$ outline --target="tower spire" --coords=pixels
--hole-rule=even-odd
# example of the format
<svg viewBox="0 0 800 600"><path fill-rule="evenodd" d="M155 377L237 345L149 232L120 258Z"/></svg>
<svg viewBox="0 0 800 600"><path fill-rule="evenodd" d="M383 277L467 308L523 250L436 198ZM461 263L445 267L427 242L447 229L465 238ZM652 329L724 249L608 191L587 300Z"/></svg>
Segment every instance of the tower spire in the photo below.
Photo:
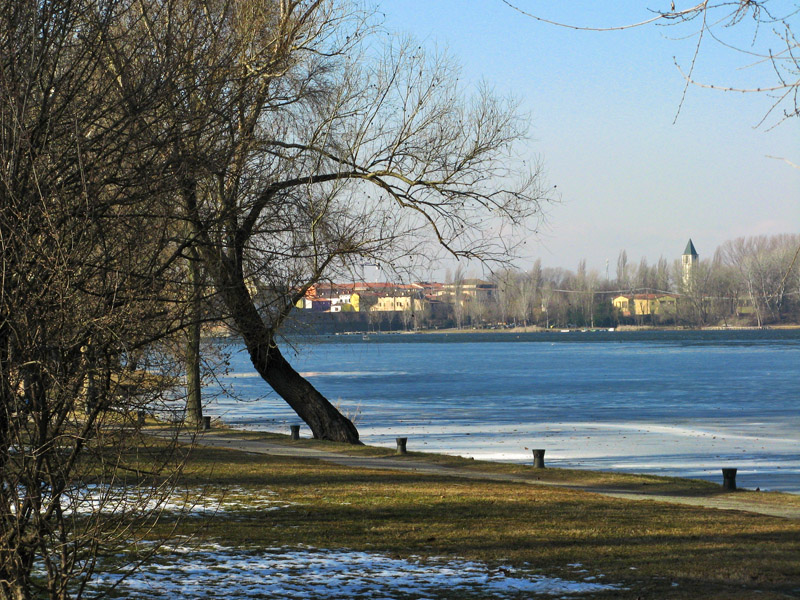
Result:
<svg viewBox="0 0 800 600"><path fill-rule="evenodd" d="M681 259L682 264L683 286L685 291L691 291L694 275L694 270L698 261L699 256L690 237Z"/></svg>

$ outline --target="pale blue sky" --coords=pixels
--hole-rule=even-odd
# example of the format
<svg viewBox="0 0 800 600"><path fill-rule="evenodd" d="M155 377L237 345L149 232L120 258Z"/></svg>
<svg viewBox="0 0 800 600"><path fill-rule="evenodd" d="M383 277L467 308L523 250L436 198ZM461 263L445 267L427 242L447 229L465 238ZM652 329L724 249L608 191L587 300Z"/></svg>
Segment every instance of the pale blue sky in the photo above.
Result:
<svg viewBox="0 0 800 600"><path fill-rule="evenodd" d="M680 256L690 236L702 257L709 257L724 240L751 235L800 231L800 171L767 155L779 156L800 165L800 118L772 128L756 126L771 104L768 97L690 88L677 122L673 122L680 103L684 81L673 60L689 65L696 39L676 39L692 30L649 26L621 32L579 32L537 22L515 12L499 0L385 0L378 5L388 28L411 34L432 48L445 48L461 63L466 81L488 80L500 94L513 93L531 116L530 153L543 159L549 182L558 186L562 203L549 208L548 222L537 239L532 239L519 266L527 269L536 257L546 266L575 269L580 259L604 274L608 258L613 278L617 256L623 248L634 263L644 256L653 264L661 255L671 260ZM516 5L544 17L577 25L611 26L644 20L653 14L644 7L669 8L664 0L606 2L586 1L560 2L517 0ZM710 83L727 83L747 87L774 82L761 68L739 69L747 60L710 43L703 45L695 76ZM752 31L741 28L727 32L748 43Z"/></svg>

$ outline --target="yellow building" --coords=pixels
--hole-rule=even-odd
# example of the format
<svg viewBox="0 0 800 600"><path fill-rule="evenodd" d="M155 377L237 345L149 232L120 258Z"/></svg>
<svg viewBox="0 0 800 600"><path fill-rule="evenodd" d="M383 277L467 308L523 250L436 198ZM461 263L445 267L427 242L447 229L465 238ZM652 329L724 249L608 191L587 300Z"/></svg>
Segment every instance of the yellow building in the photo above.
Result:
<svg viewBox="0 0 800 600"><path fill-rule="evenodd" d="M496 296L497 292L497 286L493 283L478 279L465 279L457 283L445 283L436 295L442 295L446 294L453 297L453 301L457 301L463 304L465 300L474 299L486 302L493 300Z"/></svg>
<svg viewBox="0 0 800 600"><path fill-rule="evenodd" d="M352 308L352 312L360 312L360 295L357 293L352 293L350 299L349 304Z"/></svg>
<svg viewBox="0 0 800 600"><path fill-rule="evenodd" d="M413 299L413 311L422 311L422 301L410 296L379 296L375 305L371 307L371 311L379 312L386 311L411 311L412 301Z"/></svg>
<svg viewBox="0 0 800 600"><path fill-rule="evenodd" d="M331 308L331 312L359 312L360 306L360 296L356 293L344 295L332 300Z"/></svg>
<svg viewBox="0 0 800 600"><path fill-rule="evenodd" d="M630 316L630 309L632 301L628 296L621 295L616 297L612 299L612 304L622 315L626 316Z"/></svg>
<svg viewBox="0 0 800 600"><path fill-rule="evenodd" d="M629 296L622 295L615 297L612 301L613 306L619 310L623 316L644 315L674 315L676 312L677 297L670 294L636 294Z"/></svg>

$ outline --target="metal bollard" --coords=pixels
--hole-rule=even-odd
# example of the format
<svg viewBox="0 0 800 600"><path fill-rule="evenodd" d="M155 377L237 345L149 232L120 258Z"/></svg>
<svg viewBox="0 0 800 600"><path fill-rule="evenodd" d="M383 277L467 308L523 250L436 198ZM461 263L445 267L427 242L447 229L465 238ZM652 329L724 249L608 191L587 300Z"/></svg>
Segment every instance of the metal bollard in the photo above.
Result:
<svg viewBox="0 0 800 600"><path fill-rule="evenodd" d="M398 437L396 439L397 447L396 454L406 454L407 452L406 445L407 447L407 437Z"/></svg>
<svg viewBox="0 0 800 600"><path fill-rule="evenodd" d="M736 480L737 468L722 468L723 482L722 486L724 490L729 491L736 491Z"/></svg>
<svg viewBox="0 0 800 600"><path fill-rule="evenodd" d="M294 441L299 440L300 438L300 425L291 425L290 428L291 433L290 434L290 439Z"/></svg>
<svg viewBox="0 0 800 600"><path fill-rule="evenodd" d="M533 468L545 468L544 457L545 453L545 449L532 449L533 457Z"/></svg>

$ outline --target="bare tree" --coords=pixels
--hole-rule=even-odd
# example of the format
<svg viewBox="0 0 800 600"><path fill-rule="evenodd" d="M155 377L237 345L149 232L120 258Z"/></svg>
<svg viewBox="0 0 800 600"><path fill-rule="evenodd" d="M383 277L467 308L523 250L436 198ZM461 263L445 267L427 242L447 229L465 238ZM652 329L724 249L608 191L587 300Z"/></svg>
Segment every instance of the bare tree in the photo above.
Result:
<svg viewBox="0 0 800 600"><path fill-rule="evenodd" d="M204 302L205 288L203 280L203 272L197 250L190 246L187 250L188 256L187 267L189 295L187 321L185 333L184 359L186 383L186 411L187 421L198 428L203 421L201 336L204 319Z"/></svg>
<svg viewBox="0 0 800 600"><path fill-rule="evenodd" d="M671 289L669 267L668 261L662 256L661 256L655 266L652 275L652 285L659 293L664 292L669 292Z"/></svg>
<svg viewBox="0 0 800 600"><path fill-rule="evenodd" d="M700 259L692 269L690 279L685 282L679 278L682 272L680 262L676 261L673 266L675 280L681 281L680 288L681 296L678 300L679 317L687 324L696 327L701 327L709 323L711 304L711 297L713 269L710 260Z"/></svg>
<svg viewBox="0 0 800 600"><path fill-rule="evenodd" d="M453 312L456 328L461 329L464 323L464 318L466 310L464 292L464 273L463 266L459 264L453 276L451 292L451 298L453 305Z"/></svg>
<svg viewBox="0 0 800 600"><path fill-rule="evenodd" d="M683 74L686 82L682 106L689 86L696 86L731 92L760 94L768 98L768 107L760 122L762 124L772 119L775 124L800 115L798 92L800 88L800 47L795 32L799 13L796 2L789 0L706 0L680 9L673 0L642 10L648 12L639 20L634 14L629 22L602 28L592 24L569 23L546 18L524 9L521 3L511 0L500 0L506 5L520 13L541 23L583 31L616 31L654 25L676 28L681 32L674 38L695 39L694 53L688 65L677 65ZM695 67L702 59L703 49L706 44L715 44L724 51L731 52L741 57L742 63L756 78L750 86L738 87L722 82L703 81L695 78Z"/></svg>
<svg viewBox="0 0 800 600"><path fill-rule="evenodd" d="M516 282L521 276L512 269L503 269L492 273L492 282L495 284L497 292L497 307L499 311L498 318L502 323L507 323L513 312L513 305L515 301L516 291Z"/></svg>
<svg viewBox="0 0 800 600"><path fill-rule="evenodd" d="M120 96L116 80L108 76L102 48L113 35L111 24L130 17L130 6L120 1L21 1L0 5L0 397L0 598L79 598L101 558L136 539L138 528L151 526L179 464L167 440L146 448L148 439L137 434L145 412L168 408L176 374L170 354L162 352L158 342L182 327L180 252L170 215L171 178L165 176L159 150L143 132L139 115L158 107L160 78L152 72L138 74L131 96Z"/></svg>
<svg viewBox="0 0 800 600"><path fill-rule="evenodd" d="M798 294L800 277L796 269L796 258L800 244L800 237L796 233L776 236L759 236L748 238L739 238L726 242L720 247L721 261L737 270L743 286L754 310L758 327L767 322L779 321L784 314L786 302Z"/></svg>
<svg viewBox="0 0 800 600"><path fill-rule="evenodd" d="M630 268L626 250L621 250L618 257L617 263L616 274L617 286L621 289L627 290L632 288L633 286L631 279Z"/></svg>
<svg viewBox="0 0 800 600"><path fill-rule="evenodd" d="M167 0L163 2L138 2L139 15L127 37L109 54L122 94L132 93L130 72L172 71L168 101L157 124L147 123L152 137L179 130L169 151L171 172L181 188L177 198L190 233L187 242L196 248L234 327L242 337L256 370L311 428L315 437L357 442L358 432L314 387L293 369L280 350L280 330L298 301L314 283L346 271L351 261L375 260L392 266L435 242L455 256L486 259L502 256L509 248L491 233L501 221L523 226L545 198L539 174L512 159L512 148L525 134L525 121L515 113L515 104L481 89L468 100L457 82L456 67L444 56L427 57L418 44L394 39L379 45L368 16L335 2L292 0L205 4L201 12L189 0ZM129 58L131 40L149 50ZM252 292L257 286L270 292L256 297Z"/></svg>

